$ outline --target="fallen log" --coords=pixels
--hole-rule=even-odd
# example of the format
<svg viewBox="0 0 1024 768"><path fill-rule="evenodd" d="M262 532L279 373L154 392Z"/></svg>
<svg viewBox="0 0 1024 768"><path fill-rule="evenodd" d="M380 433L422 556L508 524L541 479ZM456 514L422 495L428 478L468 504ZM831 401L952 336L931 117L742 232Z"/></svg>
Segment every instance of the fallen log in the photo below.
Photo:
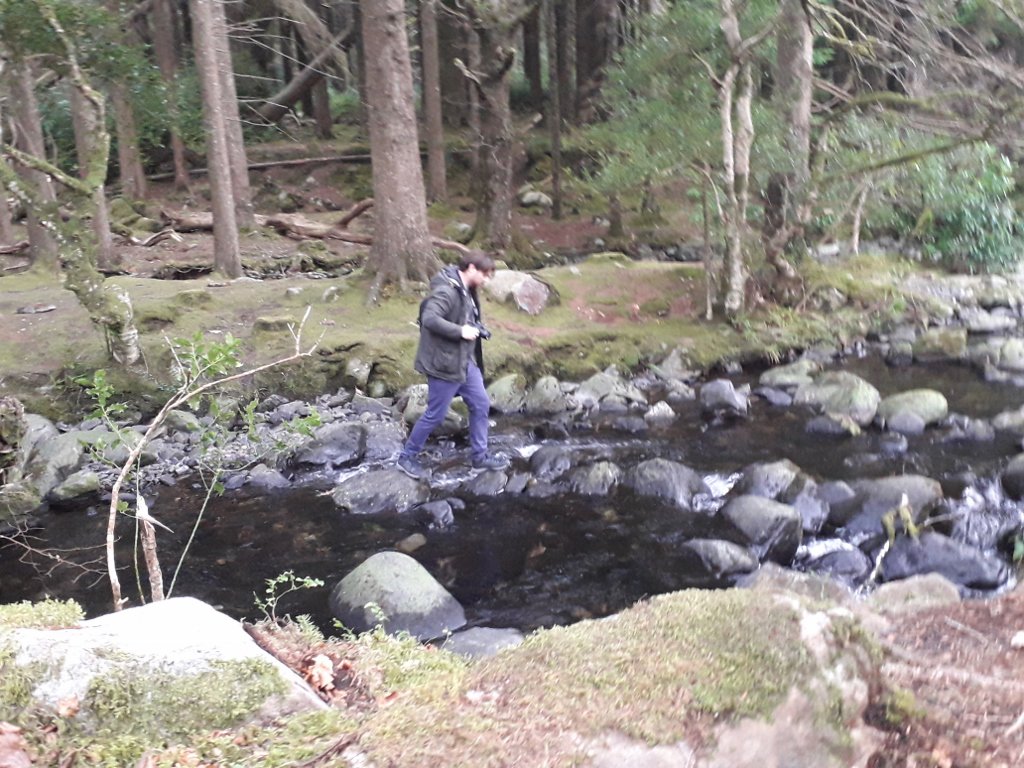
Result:
<svg viewBox="0 0 1024 768"><path fill-rule="evenodd" d="M24 240L12 245L0 245L0 254L5 255L11 255L21 253L29 248L29 240Z"/></svg>
<svg viewBox="0 0 1024 768"><path fill-rule="evenodd" d="M373 245L372 235L350 232L332 224L316 222L297 214L282 214L268 215L255 215L257 225L271 227L284 236L300 239L333 239L361 245ZM163 210L160 215L178 231L213 231L213 217L211 212L175 212ZM465 254L471 252L468 247L460 243L431 235L430 241L433 246ZM349 213L362 206L361 212L370 207L373 199L360 202Z"/></svg>

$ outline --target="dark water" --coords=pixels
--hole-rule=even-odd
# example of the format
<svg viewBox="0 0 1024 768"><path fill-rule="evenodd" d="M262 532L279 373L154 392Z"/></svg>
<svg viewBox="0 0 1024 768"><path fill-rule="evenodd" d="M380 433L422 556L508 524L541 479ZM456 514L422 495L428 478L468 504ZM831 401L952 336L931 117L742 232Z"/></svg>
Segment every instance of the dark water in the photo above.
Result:
<svg viewBox="0 0 1024 768"><path fill-rule="evenodd" d="M691 518L647 498L639 499L622 490L606 498L503 496L469 499L449 530L428 530L409 515L358 516L339 512L322 482L284 492L248 494L244 489L209 501L172 594L197 596L238 617L258 617L253 593L263 594L265 581L287 570L324 580L325 586L288 595L278 604L279 613L309 613L324 629L332 629L326 606L329 588L364 559L414 533L424 533L428 542L413 555L464 604L470 623L531 629L615 612L657 589L661 543L669 539L734 535L706 516L701 529L687 530ZM944 442L941 428L910 439L906 453L888 456L877 429L850 439L807 434L808 411L798 408L780 408L754 397L749 419L717 423L702 418L697 403L685 405L670 429L633 434L600 424L556 440L585 460L608 459L627 467L647 458L662 457L679 461L701 472L723 493L744 465L787 458L821 481L914 472L933 476L959 497L965 481L991 496L992 478L1019 449L1019 438L1000 433L992 442ZM84 569L55 564L10 545L0 548L0 602L51 596L77 599L92 616L110 610L109 588L104 577L101 550L106 523L106 505L47 514L34 542L40 549L60 546L75 563L93 562ZM984 382L977 371L967 366L943 365L890 369L875 357L844 361L845 368L868 379L885 395L923 386L944 392L953 412L984 419L1024 403L1024 389ZM149 501L151 513L174 530L158 534L167 585L203 503L203 492L188 479L179 487L163 488ZM496 445L514 457L513 469L525 470L540 427L520 419L501 419L492 435ZM436 477L435 496L443 496L469 475L456 458L464 453L463 446L441 447L442 466ZM977 514L1021 515L1003 499L982 503ZM130 559L133 523L127 517L120 522L121 554ZM137 604L134 573L127 567L121 572L122 590Z"/></svg>

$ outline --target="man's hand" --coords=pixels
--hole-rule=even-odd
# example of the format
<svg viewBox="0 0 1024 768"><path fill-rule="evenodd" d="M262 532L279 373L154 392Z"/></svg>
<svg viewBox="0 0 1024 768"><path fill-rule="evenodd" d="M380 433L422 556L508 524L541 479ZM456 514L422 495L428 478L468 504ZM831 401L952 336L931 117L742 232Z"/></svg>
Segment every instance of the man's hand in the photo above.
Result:
<svg viewBox="0 0 1024 768"><path fill-rule="evenodd" d="M479 329L472 325L467 324L462 326L461 336L465 340L474 340L478 338L480 333Z"/></svg>

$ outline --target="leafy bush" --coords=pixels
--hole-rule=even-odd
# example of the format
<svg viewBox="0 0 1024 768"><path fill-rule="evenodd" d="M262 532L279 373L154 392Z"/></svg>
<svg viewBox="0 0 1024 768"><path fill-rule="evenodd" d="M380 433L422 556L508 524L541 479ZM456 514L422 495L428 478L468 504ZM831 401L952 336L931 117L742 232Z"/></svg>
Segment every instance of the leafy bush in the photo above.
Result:
<svg viewBox="0 0 1024 768"><path fill-rule="evenodd" d="M949 154L929 156L909 165L893 179L885 205L875 214L873 223L887 222L894 234L919 244L924 257L951 269L973 273L1008 269L1021 261L1024 233L1012 197L1015 187L1012 163L993 146L981 144L961 148ZM894 191L900 189L914 191L909 195L900 195Z"/></svg>

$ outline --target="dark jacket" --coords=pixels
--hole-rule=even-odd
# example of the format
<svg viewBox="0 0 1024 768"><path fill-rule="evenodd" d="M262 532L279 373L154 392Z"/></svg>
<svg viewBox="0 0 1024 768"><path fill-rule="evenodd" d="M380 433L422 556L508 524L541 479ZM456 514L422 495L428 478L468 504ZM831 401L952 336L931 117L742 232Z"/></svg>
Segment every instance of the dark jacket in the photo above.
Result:
<svg viewBox="0 0 1024 768"><path fill-rule="evenodd" d="M415 361L415 369L428 376L450 381L464 382L469 359L472 354L478 366L483 370L482 347L480 340L469 341L462 338L462 326L481 322L479 301L475 291L468 290L464 285L456 267L450 266L445 268L431 280L429 296L421 302L419 318L420 338Z"/></svg>

